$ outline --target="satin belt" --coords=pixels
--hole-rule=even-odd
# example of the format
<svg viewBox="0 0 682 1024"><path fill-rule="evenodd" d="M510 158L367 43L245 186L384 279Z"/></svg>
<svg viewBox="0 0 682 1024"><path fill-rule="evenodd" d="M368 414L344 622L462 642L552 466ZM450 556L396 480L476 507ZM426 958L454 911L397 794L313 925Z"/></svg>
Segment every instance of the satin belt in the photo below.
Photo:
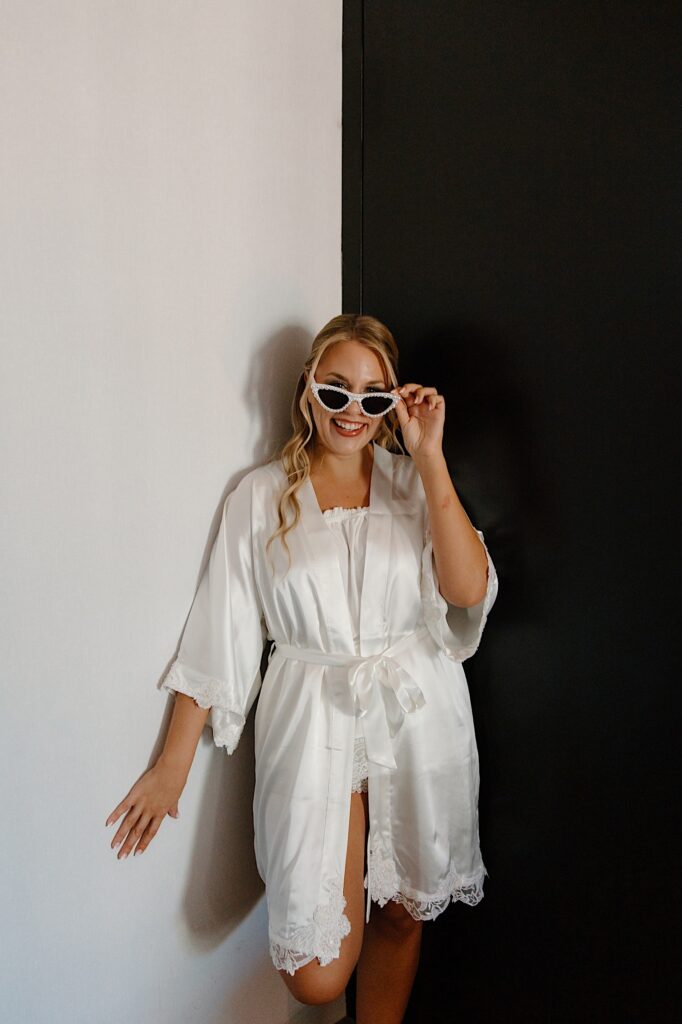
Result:
<svg viewBox="0 0 682 1024"><path fill-rule="evenodd" d="M424 625L414 632L403 637L379 653L367 656L329 653L314 649L308 649L286 644L276 644L276 652L287 658L348 668L347 681L352 695L356 718L362 718L368 760L389 769L396 769L392 740L402 725L405 713L411 713L426 703L423 692L415 680L399 662L396 656L428 633L428 627ZM381 689L386 691L388 702Z"/></svg>
<svg viewBox="0 0 682 1024"><path fill-rule="evenodd" d="M308 649L286 644L273 644L268 657L268 664L274 651L288 658L348 668L347 680L352 695L356 718L362 718L367 760L390 769L396 769L392 740L402 725L405 713L410 713L425 704L425 698L420 687L395 656L429 633L428 627L424 625L411 634L406 635L379 653L370 656L327 653L316 649ZM367 841L367 899L366 922L369 921L371 904L370 853L371 827ZM386 703L381 687L395 698L389 708Z"/></svg>

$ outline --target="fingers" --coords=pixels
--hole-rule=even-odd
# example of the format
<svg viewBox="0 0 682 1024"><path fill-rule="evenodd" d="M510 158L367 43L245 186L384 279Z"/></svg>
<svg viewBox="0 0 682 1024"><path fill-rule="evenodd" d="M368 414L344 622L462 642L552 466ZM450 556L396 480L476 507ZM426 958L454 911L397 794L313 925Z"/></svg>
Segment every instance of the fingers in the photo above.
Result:
<svg viewBox="0 0 682 1024"><path fill-rule="evenodd" d="M117 860L127 857L133 847L141 838L145 830L151 819L151 816L147 811L139 817L134 825L131 829L117 856Z"/></svg>
<svg viewBox="0 0 682 1024"><path fill-rule="evenodd" d="M118 818L126 811L130 810L130 805L128 802L128 796L111 812L104 826L108 827L111 824L115 823Z"/></svg>
<svg viewBox="0 0 682 1024"><path fill-rule="evenodd" d="M146 827L135 850L134 855L143 852L157 833L163 820L163 816L154 816Z"/></svg>
<svg viewBox="0 0 682 1024"><path fill-rule="evenodd" d="M442 403L442 398L438 394L437 389L433 387L421 386L415 383L409 383L394 389L404 400L406 404L417 405L426 400L429 409L432 410Z"/></svg>
<svg viewBox="0 0 682 1024"><path fill-rule="evenodd" d="M111 842L111 849L121 846L116 857L121 860L126 857L135 846L135 853L144 851L156 834L162 822L167 814L174 818L179 818L179 800L184 784L174 772L167 773L152 767L132 788L121 802L108 817L106 825L113 824L124 815Z"/></svg>
<svg viewBox="0 0 682 1024"><path fill-rule="evenodd" d="M124 801L108 819L107 824L116 820L117 816L127 809L127 813L110 844L112 849L122 843L116 859L123 859L128 856L133 846L137 843L135 854L143 852L157 833L166 814L175 818L179 817L179 811L177 803L166 812L159 814L158 811L146 810L137 804L130 807Z"/></svg>
<svg viewBox="0 0 682 1024"><path fill-rule="evenodd" d="M139 819L142 812L134 805L128 812L119 827L111 843L112 850L123 841ZM120 859L123 853L123 845L118 853L118 859Z"/></svg>

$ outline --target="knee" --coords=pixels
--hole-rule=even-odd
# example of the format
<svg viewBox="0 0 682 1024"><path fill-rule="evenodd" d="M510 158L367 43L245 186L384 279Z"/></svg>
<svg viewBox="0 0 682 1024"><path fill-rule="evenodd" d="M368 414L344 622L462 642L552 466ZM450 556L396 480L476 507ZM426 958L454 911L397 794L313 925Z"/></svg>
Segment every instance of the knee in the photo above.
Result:
<svg viewBox="0 0 682 1024"><path fill-rule="evenodd" d="M414 919L404 905L394 900L389 900L384 906L376 908L378 921L382 929L392 933L401 938L420 933L423 925L423 921Z"/></svg>
<svg viewBox="0 0 682 1024"><path fill-rule="evenodd" d="M317 962L313 962L298 969L292 976L283 970L279 971L289 990L296 1000L306 1005L322 1005L333 1002L339 998L345 991L349 979L341 975L337 969L325 974L326 968L321 968ZM306 967L314 965L315 970L307 971Z"/></svg>

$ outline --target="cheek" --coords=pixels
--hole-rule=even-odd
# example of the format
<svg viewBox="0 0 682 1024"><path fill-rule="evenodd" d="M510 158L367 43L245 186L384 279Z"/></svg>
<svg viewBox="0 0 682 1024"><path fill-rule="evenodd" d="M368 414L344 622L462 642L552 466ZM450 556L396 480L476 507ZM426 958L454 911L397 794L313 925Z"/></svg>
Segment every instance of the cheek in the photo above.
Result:
<svg viewBox="0 0 682 1024"><path fill-rule="evenodd" d="M320 423L324 420L324 415L323 411L319 405L314 399L309 404L309 408L314 424L319 427Z"/></svg>

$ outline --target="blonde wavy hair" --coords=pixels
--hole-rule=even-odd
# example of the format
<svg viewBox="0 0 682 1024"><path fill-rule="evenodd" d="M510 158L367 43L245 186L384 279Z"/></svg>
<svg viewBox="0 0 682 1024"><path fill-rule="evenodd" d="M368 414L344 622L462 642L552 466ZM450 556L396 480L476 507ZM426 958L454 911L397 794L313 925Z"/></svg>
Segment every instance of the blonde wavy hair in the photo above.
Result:
<svg viewBox="0 0 682 1024"><path fill-rule="evenodd" d="M310 454L314 443L315 427L308 403L312 395L310 384L314 378L319 361L328 349L341 341L355 341L365 345L376 353L383 366L387 392L398 385L397 373L399 356L397 345L391 331L377 319L369 315L342 314L333 318L321 329L313 340L310 353L303 366L295 390L291 407L292 434L274 453L269 461L281 461L288 483L281 495L278 507L278 527L268 540L265 547L266 555L273 541L279 536L286 551L291 567L291 553L286 541L286 534L299 523L301 509L297 492L310 476L311 463ZM394 408L382 418L380 428L373 440L381 447L406 454L396 434L399 425L397 415ZM304 371L308 371L308 381L304 376ZM289 511L293 517L287 522Z"/></svg>

